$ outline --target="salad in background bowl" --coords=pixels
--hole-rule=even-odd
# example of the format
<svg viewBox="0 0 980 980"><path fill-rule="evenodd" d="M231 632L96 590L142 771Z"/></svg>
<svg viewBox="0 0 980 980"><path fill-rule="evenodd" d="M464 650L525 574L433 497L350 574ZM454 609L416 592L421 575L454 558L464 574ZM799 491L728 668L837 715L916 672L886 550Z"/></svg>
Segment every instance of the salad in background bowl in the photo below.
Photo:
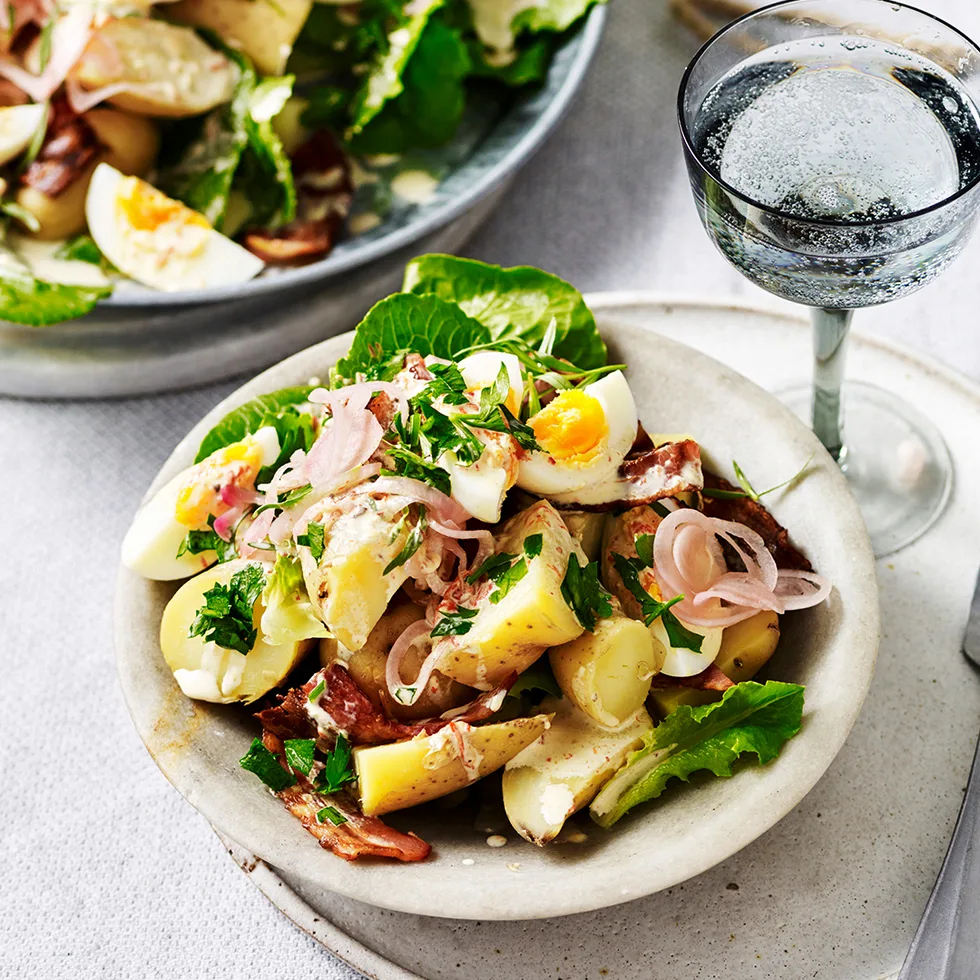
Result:
<svg viewBox="0 0 980 980"><path fill-rule="evenodd" d="M4 8L6 23L0 25L0 154L4 170L1 207L6 235L0 263L0 319L36 327L80 317L117 291L121 302L152 302L150 289L164 293L159 302L210 300L238 295L254 277L275 278L281 288L330 272L329 253L346 237L364 234L379 240L391 227L395 249L414 209L437 194L438 182L472 154L518 96L545 81L554 56L597 0L500 3L481 0L369 0L344 4L289 0L179 0L171 3L17 2ZM314 263L319 271L293 267Z"/></svg>

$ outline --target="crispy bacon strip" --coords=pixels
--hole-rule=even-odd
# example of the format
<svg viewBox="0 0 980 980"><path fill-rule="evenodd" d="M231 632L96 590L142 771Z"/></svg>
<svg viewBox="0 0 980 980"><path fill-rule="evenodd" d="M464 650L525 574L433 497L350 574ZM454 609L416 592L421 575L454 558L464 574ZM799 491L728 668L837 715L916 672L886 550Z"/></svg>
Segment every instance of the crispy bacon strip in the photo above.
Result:
<svg viewBox="0 0 980 980"><path fill-rule="evenodd" d="M289 812L298 818L308 832L318 839L320 846L349 861L368 856L390 858L406 862L423 861L431 853L431 846L413 833L404 833L392 828L376 817L366 817L348 793L322 795L299 773L296 784L276 794ZM263 743L286 766L282 740L267 730L263 735ZM328 819L321 823L317 819L317 813L327 806L335 808L346 820L338 826Z"/></svg>
<svg viewBox="0 0 980 980"><path fill-rule="evenodd" d="M812 571L812 564L790 541L788 531L779 524L762 503L748 498L726 499L704 496L702 510L707 516L744 524L761 536L780 569ZM708 489L719 489L729 491L740 490L724 479L709 472L704 472L704 487Z"/></svg>
<svg viewBox="0 0 980 980"><path fill-rule="evenodd" d="M621 464L616 479L600 482L577 491L561 494L551 499L558 508L592 511L604 511L636 506L681 493L700 489L702 485L700 447L693 439L632 451Z"/></svg>
<svg viewBox="0 0 980 980"><path fill-rule="evenodd" d="M687 677L671 677L660 674L654 676L652 686L658 689L664 689L680 685L693 689L723 692L734 685L733 681L722 672L716 665L712 664L699 674Z"/></svg>
<svg viewBox="0 0 980 980"><path fill-rule="evenodd" d="M284 227L269 229L251 229L245 233L244 244L248 249L268 263L300 263L314 260L327 254L339 239L352 204L354 191L350 163L343 149L328 131L317 131L290 158L297 192L297 213L295 219Z"/></svg>
<svg viewBox="0 0 980 980"><path fill-rule="evenodd" d="M53 104L45 138L38 155L19 179L22 184L35 189L51 197L56 197L73 184L105 149L92 128L82 117L76 115L63 99Z"/></svg>
<svg viewBox="0 0 980 980"><path fill-rule="evenodd" d="M307 710L309 694L323 681L325 689L316 702L319 710L331 719L335 731L344 733L352 744L376 744L411 738L420 734L431 735L448 725L450 721L473 723L485 720L498 710L503 696L517 680L517 672L512 673L498 688L483 694L451 718L434 718L411 723L402 723L389 718L370 701L341 664L335 664L319 671L301 687L291 689L277 706L258 712L256 716L265 731L281 738L317 738L319 733Z"/></svg>

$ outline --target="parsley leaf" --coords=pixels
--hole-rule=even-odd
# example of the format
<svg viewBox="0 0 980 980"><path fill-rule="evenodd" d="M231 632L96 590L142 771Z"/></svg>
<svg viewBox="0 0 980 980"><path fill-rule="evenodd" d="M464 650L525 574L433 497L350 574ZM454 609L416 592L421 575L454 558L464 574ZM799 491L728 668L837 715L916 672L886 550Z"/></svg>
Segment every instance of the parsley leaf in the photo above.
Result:
<svg viewBox="0 0 980 980"><path fill-rule="evenodd" d="M406 542L400 551L388 564L383 571L384 575L405 564L418 550L422 543L427 526L427 520L424 506L422 507L417 521L410 526ZM393 538L398 539L408 521L408 514L400 520L393 533Z"/></svg>
<svg viewBox="0 0 980 980"><path fill-rule="evenodd" d="M733 459L732 463L737 481L742 488L740 491L717 488L704 488L701 492L703 496L719 499L750 499L758 503L761 498L793 483L805 472L813 458L812 453L800 470L788 479L761 492L756 491L737 462Z"/></svg>
<svg viewBox="0 0 980 980"><path fill-rule="evenodd" d="M295 784L297 780L295 776L283 768L276 757L262 742L259 738L254 738L246 755L240 759L240 766L244 769L253 773L275 792L279 792Z"/></svg>
<svg viewBox="0 0 980 980"><path fill-rule="evenodd" d="M177 552L176 557L180 557L186 553L195 555L212 551L216 552L218 564L236 559L238 555L233 534L231 541L226 541L213 530L215 519L214 515L209 515L207 522L209 526L208 530L190 530L183 540Z"/></svg>
<svg viewBox="0 0 980 980"><path fill-rule="evenodd" d="M325 681L321 679L320 681L308 695L308 701L311 703L315 703L325 690Z"/></svg>
<svg viewBox="0 0 980 980"><path fill-rule="evenodd" d="M536 558L541 554L543 545L543 534L539 533L535 533L526 537L523 543L523 550L526 557L530 560Z"/></svg>
<svg viewBox="0 0 980 980"><path fill-rule="evenodd" d="M486 387L481 392L479 413L456 413L450 417L453 422L473 428L479 428L512 434L521 447L530 450L536 450L540 448L537 444L532 427L517 419L504 404L510 392L509 375L506 366L502 364L493 385Z"/></svg>
<svg viewBox="0 0 980 980"><path fill-rule="evenodd" d="M653 567L654 563L653 553L654 535L645 533L635 537L635 548L640 559L643 563L645 567Z"/></svg>
<svg viewBox="0 0 980 980"><path fill-rule="evenodd" d="M612 615L611 596L598 581L598 562L587 563L584 567L580 565L577 554L569 555L569 563L561 588L562 596L583 627L590 632L594 631L598 619Z"/></svg>
<svg viewBox="0 0 980 980"><path fill-rule="evenodd" d="M298 545L309 547L313 560L319 563L324 551L324 525L316 522L308 522L306 533L297 536L296 540Z"/></svg>
<svg viewBox="0 0 980 980"><path fill-rule="evenodd" d="M337 792L347 784L354 781L355 777L351 765L351 747L344 735L338 734L334 749L327 753L317 786L329 793Z"/></svg>
<svg viewBox="0 0 980 980"><path fill-rule="evenodd" d="M205 641L212 641L225 648L248 654L254 645L258 633L253 624L253 608L265 586L265 573L261 567L255 564L250 564L233 575L227 586L217 583L204 593L205 605L199 608L188 633L189 637L204 636Z"/></svg>
<svg viewBox="0 0 980 980"><path fill-rule="evenodd" d="M340 826L348 822L347 818L342 814L335 807L328 805L317 811L316 816L317 821L322 824L329 820L329 822L336 826Z"/></svg>
<svg viewBox="0 0 980 980"><path fill-rule="evenodd" d="M425 459L417 453L400 445L388 447L386 454L393 462L394 468L389 470L382 470L382 475L395 475L413 478L432 486L436 489L448 496L451 492L451 481L449 473L437 465Z"/></svg>
<svg viewBox="0 0 980 980"><path fill-rule="evenodd" d="M470 631L473 625L471 621L477 614L477 610L463 607L458 607L455 613L446 613L441 616L431 631L431 637L436 638L442 636L455 636L464 635Z"/></svg>
<svg viewBox="0 0 980 980"><path fill-rule="evenodd" d="M465 578L468 584L473 584L484 576L494 581L511 565L516 556L508 553L498 553L490 556L477 568Z"/></svg>
<svg viewBox="0 0 980 980"><path fill-rule="evenodd" d="M685 628L669 610L672 606L685 599L682 594L664 602L659 602L647 593L640 582L638 573L648 567L639 559L629 559L618 553L613 553L613 562L625 585L640 605L645 624L649 627L659 616L663 622L672 646L685 648L700 652L704 637Z"/></svg>
<svg viewBox="0 0 980 980"><path fill-rule="evenodd" d="M315 739L288 739L283 742L286 760L289 766L294 769L308 775L313 765L315 745Z"/></svg>
<svg viewBox="0 0 980 980"><path fill-rule="evenodd" d="M497 588L490 596L490 602L497 605L509 592L527 573L527 564L525 558L521 558L495 578Z"/></svg>
<svg viewBox="0 0 980 980"><path fill-rule="evenodd" d="M256 516L264 511L271 509L284 509L293 505L304 499L311 493L313 488L310 483L282 494L277 495L277 501L274 503L263 504L255 510L253 516Z"/></svg>
<svg viewBox="0 0 980 980"><path fill-rule="evenodd" d="M671 512L668 508L659 501L655 501L651 502L650 506L659 517L664 518L668 517Z"/></svg>

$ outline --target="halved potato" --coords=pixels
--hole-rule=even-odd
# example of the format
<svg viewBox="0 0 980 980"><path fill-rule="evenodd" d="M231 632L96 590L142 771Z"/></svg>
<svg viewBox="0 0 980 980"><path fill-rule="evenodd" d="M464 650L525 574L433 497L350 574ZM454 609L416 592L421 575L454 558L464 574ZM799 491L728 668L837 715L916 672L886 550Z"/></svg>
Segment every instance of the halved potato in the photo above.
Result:
<svg viewBox="0 0 980 980"><path fill-rule="evenodd" d="M552 670L565 696L596 723L609 728L622 724L642 706L650 689L652 677L661 668L664 651L660 645L654 643L650 633L643 623L625 616L616 603L612 617L599 620L593 633L586 632L572 642L550 649L548 654Z"/></svg>
<svg viewBox="0 0 980 980"><path fill-rule="evenodd" d="M562 517L573 539L578 542L584 554L590 562L599 559L601 553L603 536L608 518L608 514L579 511L562 511Z"/></svg>
<svg viewBox="0 0 980 980"><path fill-rule="evenodd" d="M654 725L644 707L639 707L622 727L611 731L597 725L567 699L550 699L542 703L542 709L554 713L551 725L540 738L507 763L503 778L503 801L508 818L516 831L531 843L543 845L556 837L568 817L589 803L604 784L624 763L629 753L640 745L643 737Z"/></svg>
<svg viewBox="0 0 980 980"><path fill-rule="evenodd" d="M351 651L342 646L335 637L320 640L320 662L325 668L336 662L342 662L357 685L377 707L382 708L390 717L407 722L436 716L448 710L465 704L477 697L477 692L450 679L438 671L433 671L425 690L414 704L407 705L393 699L388 690L385 676L387 656L394 642L408 626L424 617L424 609L402 595L396 597L369 635L365 644L358 651ZM403 661L405 676L415 677L431 647L420 642L414 645L406 654Z"/></svg>
<svg viewBox="0 0 980 980"><path fill-rule="evenodd" d="M120 108L142 115L162 117L183 117L201 114L230 101L238 79L238 69L226 56L208 46L193 29L150 19L134 17L108 21L97 31L69 75L84 89L96 89L111 85L123 85L124 89L110 96L109 101Z"/></svg>
<svg viewBox="0 0 980 980"><path fill-rule="evenodd" d="M512 671L523 672L548 648L573 640L582 634L583 628L560 592L571 552L576 547L561 517L551 504L543 499L506 522L496 537L496 552L523 557L524 541L534 533L542 536L541 553L526 561L527 572L497 604L489 594L480 603L478 612L465 635L440 637L433 648L440 651L439 669L446 675L467 686L487 690L497 685ZM470 596L465 590L440 606L440 614L454 611L456 601L465 607Z"/></svg>
<svg viewBox="0 0 980 980"><path fill-rule="evenodd" d="M293 45L313 6L313 0L275 0L271 2L258 2L254 0L181 0L166 7L165 15L170 19L191 25L212 29L229 45L240 50L250 58L259 72L266 75L282 75Z"/></svg>
<svg viewBox="0 0 980 980"><path fill-rule="evenodd" d="M540 736L549 727L550 715L541 715L477 727L461 723L451 724L436 734L388 744L354 748L353 757L359 784L362 809L365 815L378 815L420 804L456 791L497 770Z"/></svg>
<svg viewBox="0 0 980 980"><path fill-rule="evenodd" d="M761 611L750 618L725 628L722 636L721 645L715 664L735 683L752 679L775 652L780 636L779 617L774 611Z"/></svg>
<svg viewBox="0 0 980 980"><path fill-rule="evenodd" d="M235 574L251 565L257 565L266 571L268 566L261 562L251 562L239 559L212 567L184 583L166 606L160 624L161 651L182 690L188 697L217 703L252 702L280 683L309 649L312 641L306 640L276 645L269 644L259 630L254 646L247 655L205 641L202 636L189 636L189 631L199 609L207 604L203 594L217 584L227 586ZM253 606L253 625L258 629L264 608L261 596Z"/></svg>
<svg viewBox="0 0 980 980"><path fill-rule="evenodd" d="M680 685L667 688L653 689L650 694L650 698L660 717L665 718L679 707L685 705L696 707L711 703L720 699L723 692L697 689Z"/></svg>

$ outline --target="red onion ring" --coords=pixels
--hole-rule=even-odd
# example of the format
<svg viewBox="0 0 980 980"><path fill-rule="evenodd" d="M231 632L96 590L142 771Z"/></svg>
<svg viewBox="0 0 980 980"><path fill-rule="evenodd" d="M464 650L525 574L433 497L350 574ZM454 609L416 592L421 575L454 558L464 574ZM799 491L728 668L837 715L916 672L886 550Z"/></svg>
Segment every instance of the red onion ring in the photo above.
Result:
<svg viewBox="0 0 980 980"><path fill-rule="evenodd" d="M359 492L379 493L405 496L414 502L425 504L428 509L430 525L433 519L458 526L465 524L471 515L453 499L440 491L420 481L408 477L386 476L358 488Z"/></svg>
<svg viewBox="0 0 980 980"><path fill-rule="evenodd" d="M425 688L439 658L438 654L434 651L427 656L420 669L416 680L408 683L401 679L401 666L403 659L414 643L430 633L432 628L425 619L420 619L407 627L391 647L386 662L386 684L391 695L398 703L410 705L416 702ZM406 701L401 697L396 695L396 690L415 687L410 701Z"/></svg>

